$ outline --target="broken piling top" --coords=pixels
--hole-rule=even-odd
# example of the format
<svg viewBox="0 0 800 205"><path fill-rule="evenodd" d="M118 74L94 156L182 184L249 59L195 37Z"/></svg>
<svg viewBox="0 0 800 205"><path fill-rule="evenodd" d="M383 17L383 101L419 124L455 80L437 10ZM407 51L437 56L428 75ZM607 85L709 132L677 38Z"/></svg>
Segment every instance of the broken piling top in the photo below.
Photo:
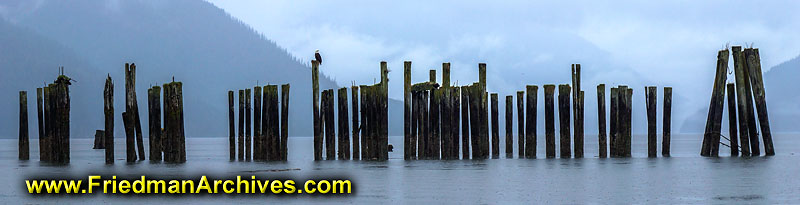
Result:
<svg viewBox="0 0 800 205"><path fill-rule="evenodd" d="M478 82L483 91L487 90L486 89L486 63L479 63L479 80Z"/></svg>
<svg viewBox="0 0 800 205"><path fill-rule="evenodd" d="M448 62L444 62L446 63L442 63L442 86L445 87L450 87L450 63Z"/></svg>

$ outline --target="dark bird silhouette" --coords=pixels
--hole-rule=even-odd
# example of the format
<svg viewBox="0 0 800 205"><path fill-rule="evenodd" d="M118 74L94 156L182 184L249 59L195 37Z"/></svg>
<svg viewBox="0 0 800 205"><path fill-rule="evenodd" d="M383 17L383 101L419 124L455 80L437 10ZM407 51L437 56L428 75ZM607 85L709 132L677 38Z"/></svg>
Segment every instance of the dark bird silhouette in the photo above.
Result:
<svg viewBox="0 0 800 205"><path fill-rule="evenodd" d="M322 59L320 53L319 55L319 51L318 48L315 52L315 59L321 66L322 62Z"/></svg>

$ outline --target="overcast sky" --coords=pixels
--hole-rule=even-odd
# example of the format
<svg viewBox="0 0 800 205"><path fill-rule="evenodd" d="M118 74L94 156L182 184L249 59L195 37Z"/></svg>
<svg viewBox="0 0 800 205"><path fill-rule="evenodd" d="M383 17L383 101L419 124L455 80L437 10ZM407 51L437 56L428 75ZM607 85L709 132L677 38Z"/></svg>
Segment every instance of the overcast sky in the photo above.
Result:
<svg viewBox="0 0 800 205"><path fill-rule="evenodd" d="M427 69L441 69L441 62L453 62L454 81L471 82L476 81L477 62L489 62L489 89L505 95L524 88L524 84L569 83L569 63L580 63L599 72L587 82L620 83L632 80L603 74L617 70L637 72L633 76L655 84L675 86L678 93L689 96L703 96L696 103L707 105L712 82L717 51L727 45L743 45L752 43L760 49L765 70L800 54L798 1L675 1L656 3L649 1L584 1L568 3L517 1L309 1L208 0L251 26L299 58L310 60L315 49L320 49L324 57L323 72L334 77L340 85L350 85L351 81L367 83L378 77L378 61L386 60L393 71L390 77L396 82L402 79L402 60L413 60L414 82L425 81L428 77ZM391 85L390 97L397 98L402 96L402 82ZM532 75L547 76L552 73L558 74L541 82L534 81Z"/></svg>

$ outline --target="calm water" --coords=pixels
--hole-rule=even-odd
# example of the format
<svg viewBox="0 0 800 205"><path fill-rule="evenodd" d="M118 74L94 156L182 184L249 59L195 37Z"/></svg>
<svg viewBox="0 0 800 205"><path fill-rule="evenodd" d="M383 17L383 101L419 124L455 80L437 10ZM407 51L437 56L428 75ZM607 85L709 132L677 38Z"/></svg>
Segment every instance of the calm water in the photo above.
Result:
<svg viewBox="0 0 800 205"><path fill-rule="evenodd" d="M504 159L437 161L402 161L402 137L390 137L396 152L391 153L389 162L341 161L313 161L312 139L307 137L289 138L289 161L277 163L228 162L227 138L187 138L187 163L178 165L144 162L126 164L124 158L124 140L117 139L116 151L117 163L109 166L104 164L104 150L91 150L91 139L73 139L72 144L72 164L65 166L52 166L38 163L38 141L31 140L31 161L17 161L16 140L0 140L0 173L3 203L15 202L36 203L105 203L109 202L138 203L190 202L197 203L241 202L246 203L281 202L297 203L320 202L372 203L377 202L404 203L430 202L443 203L487 203L491 204L511 202L544 203L632 203L643 204L690 203L800 203L800 160L797 135L775 135L777 157L732 158L728 157L712 158L699 158L700 136L674 136L671 158L646 158L646 140L644 136L634 136L633 159L598 159L596 139L587 135L586 159L544 159L544 143L538 143L539 159ZM34 176L74 176L85 179L87 174L114 174L120 177L135 178L143 174L149 176L195 176L201 174L220 176L258 175L262 178L283 178L296 180L327 178L348 178L353 181L355 192L352 196L316 196L302 195L282 196L268 195L248 196L240 195L152 196L125 196L100 194L71 196L30 196L25 190L24 179ZM720 153L729 153L729 149L722 147ZM289 171L273 172L280 169L290 169Z"/></svg>

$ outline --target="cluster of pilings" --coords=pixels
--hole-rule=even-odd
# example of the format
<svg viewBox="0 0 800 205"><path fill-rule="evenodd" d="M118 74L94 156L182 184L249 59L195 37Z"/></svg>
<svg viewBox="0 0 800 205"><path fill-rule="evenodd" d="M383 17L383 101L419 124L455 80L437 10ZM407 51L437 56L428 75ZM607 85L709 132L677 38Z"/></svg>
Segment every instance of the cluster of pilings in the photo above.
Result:
<svg viewBox="0 0 800 205"><path fill-rule="evenodd" d="M37 95L37 101L40 161L56 163L70 163L70 102L69 89L71 79L63 74L63 67L60 74L54 82L45 87L36 89ZM27 91L19 91L20 100L19 125L19 160L29 160L29 134L27 104Z"/></svg>
<svg viewBox="0 0 800 205"><path fill-rule="evenodd" d="M325 160L333 160L337 159L344 160L388 160L388 153L391 149L388 143L388 70L386 62L380 62L381 82L371 85L352 85L351 90L351 112L348 111L348 99L347 88L339 88L336 92L338 100L334 101L334 89L322 90L320 100L319 83L319 62L312 60L312 88L314 138L313 142L314 160L323 160L323 150ZM348 122L348 113L352 113L352 141L349 134L351 126ZM339 104L334 111L334 102ZM334 125L336 117L339 125ZM336 135L337 127L340 132Z"/></svg>
<svg viewBox="0 0 800 205"><path fill-rule="evenodd" d="M237 159L240 161L286 161L287 157L289 102L290 84L283 84L280 88L280 99L277 85L256 86L252 89L238 90L238 111L239 116L238 139L236 135L236 128L234 96L234 91L228 91L229 115L229 152L231 162ZM238 158L237 155L237 145L238 147Z"/></svg>
<svg viewBox="0 0 800 205"><path fill-rule="evenodd" d="M770 128L760 61L760 56L757 48L747 48L743 50L741 46L732 46L732 53L734 60L735 83L725 83L727 79L728 61L730 53L727 49L718 52L716 73L701 151L701 156L719 156L719 150L720 144L730 146L731 156L757 156L761 155L758 134L760 128L765 155L770 156L775 155ZM727 88L729 121L729 144L722 143L720 138L725 138L721 133L722 117L726 90ZM737 131L737 114L738 116L738 134Z"/></svg>

